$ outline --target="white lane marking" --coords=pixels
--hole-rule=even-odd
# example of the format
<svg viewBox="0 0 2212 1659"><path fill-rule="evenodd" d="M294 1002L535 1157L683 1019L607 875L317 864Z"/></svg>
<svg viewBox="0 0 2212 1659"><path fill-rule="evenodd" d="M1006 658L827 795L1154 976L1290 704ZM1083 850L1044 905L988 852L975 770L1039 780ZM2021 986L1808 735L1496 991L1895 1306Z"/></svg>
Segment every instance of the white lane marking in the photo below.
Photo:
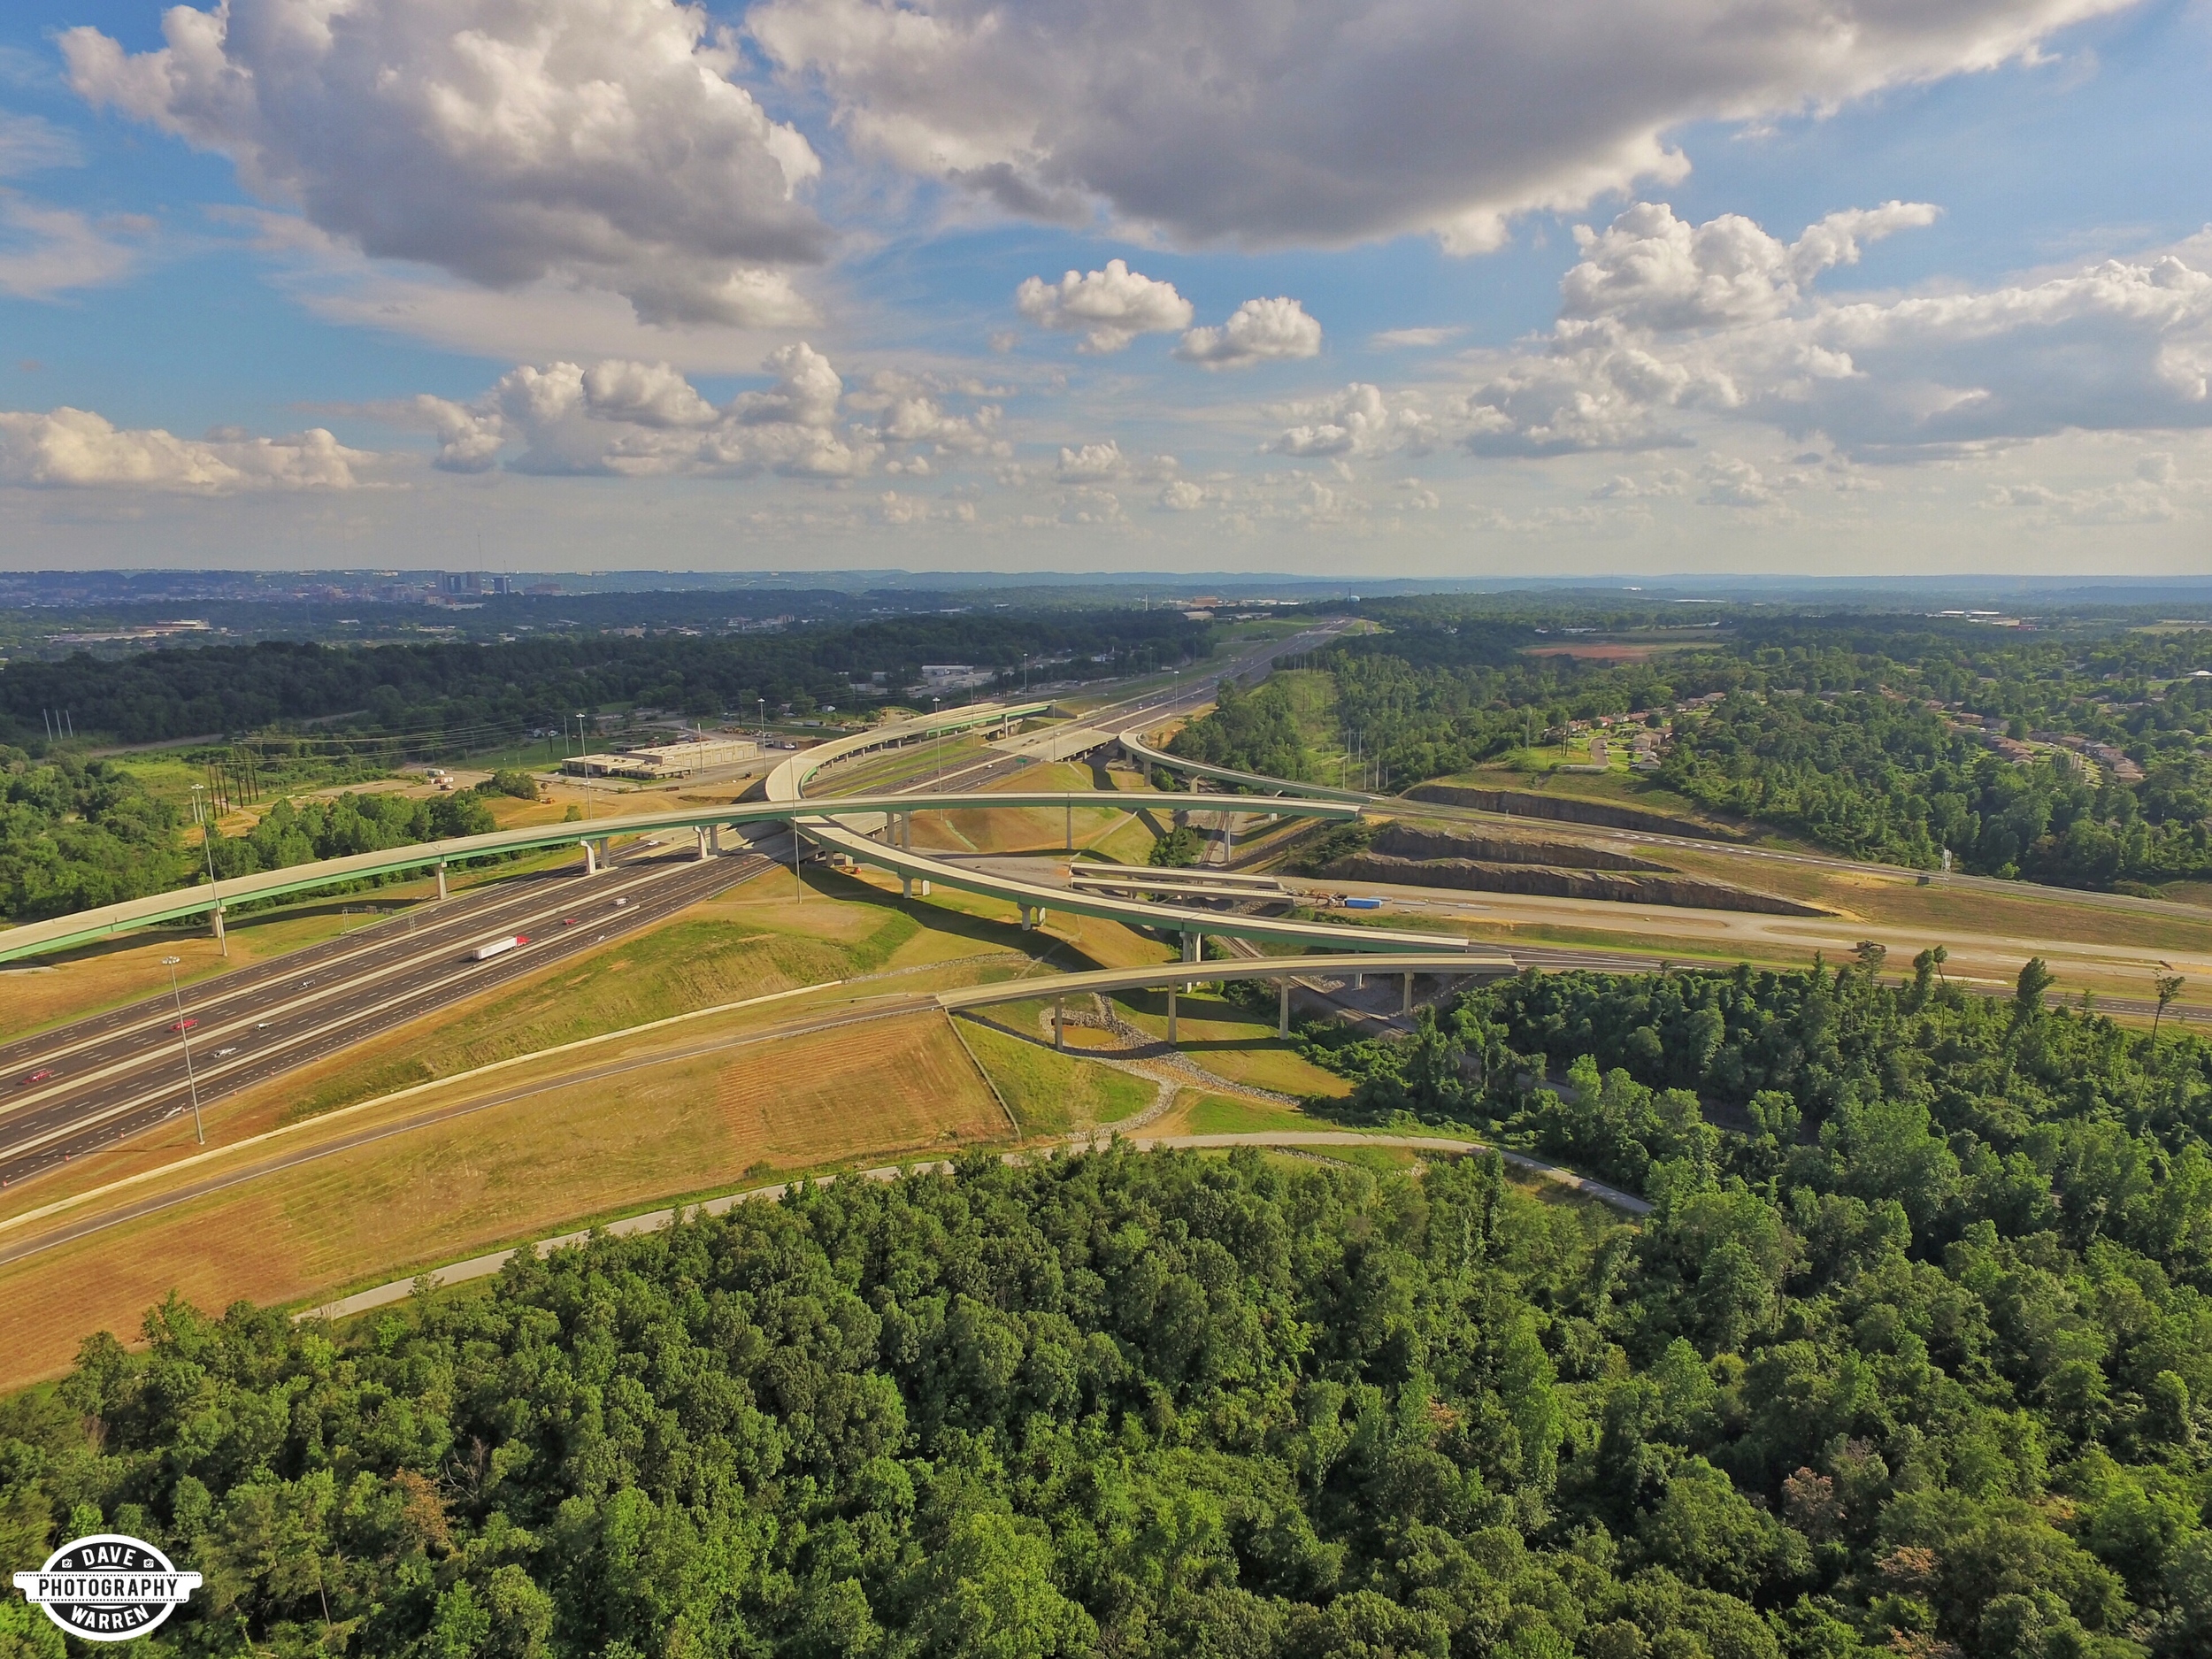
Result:
<svg viewBox="0 0 2212 1659"><path fill-rule="evenodd" d="M13 1161L57 1142L89 1131L136 1111L189 1085L187 1079L179 1079L106 1109L73 1118L71 1122L0 1149L0 1160ZM391 1004L388 1002L360 1008L289 1037L281 1037L259 1055L203 1071L200 1078L211 1082L304 1043L326 1038L343 1027L385 1010ZM489 963L469 963L458 972L402 993L399 999L411 1002L433 992L444 989L488 967ZM107 1072L91 1074L96 1078L145 1064L144 1057L110 1067ZM334 1044L302 1057L310 1060L341 1045ZM399 965L419 968L420 962ZM680 864L665 867L679 870L687 867ZM601 942L606 935L601 934L593 942ZM386 977L382 972L364 979Z"/></svg>

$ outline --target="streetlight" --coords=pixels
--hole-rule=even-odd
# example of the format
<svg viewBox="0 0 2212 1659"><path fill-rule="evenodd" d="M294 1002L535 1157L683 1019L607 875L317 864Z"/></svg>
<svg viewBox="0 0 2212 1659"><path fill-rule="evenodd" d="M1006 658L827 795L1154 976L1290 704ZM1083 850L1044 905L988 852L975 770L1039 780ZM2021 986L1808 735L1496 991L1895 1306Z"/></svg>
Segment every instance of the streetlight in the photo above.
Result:
<svg viewBox="0 0 2212 1659"><path fill-rule="evenodd" d="M170 970L173 984L173 996L178 1015L177 1026L182 1046L198 1144L204 1145L204 1135L189 1051L188 1028L183 1014L176 971L181 958L171 955L160 960Z"/></svg>
<svg viewBox="0 0 2212 1659"><path fill-rule="evenodd" d="M222 956L227 957L227 939L223 925L221 906L211 856L211 844L213 817L211 800L203 803L202 797L206 792L206 785L195 784L190 787L193 792L195 816L203 829L203 841L211 895L214 899L214 930Z"/></svg>

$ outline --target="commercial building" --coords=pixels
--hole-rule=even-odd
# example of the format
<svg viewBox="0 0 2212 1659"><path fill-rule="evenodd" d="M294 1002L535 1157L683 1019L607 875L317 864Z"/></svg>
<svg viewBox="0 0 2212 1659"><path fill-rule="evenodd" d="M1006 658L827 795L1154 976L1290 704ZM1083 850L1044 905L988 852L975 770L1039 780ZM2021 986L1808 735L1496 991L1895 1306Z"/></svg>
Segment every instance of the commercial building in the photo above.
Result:
<svg viewBox="0 0 2212 1659"><path fill-rule="evenodd" d="M751 739L717 736L698 741L626 749L611 753L590 753L563 760L562 772L573 776L616 777L653 781L681 778L710 770L743 764L762 757L762 745Z"/></svg>

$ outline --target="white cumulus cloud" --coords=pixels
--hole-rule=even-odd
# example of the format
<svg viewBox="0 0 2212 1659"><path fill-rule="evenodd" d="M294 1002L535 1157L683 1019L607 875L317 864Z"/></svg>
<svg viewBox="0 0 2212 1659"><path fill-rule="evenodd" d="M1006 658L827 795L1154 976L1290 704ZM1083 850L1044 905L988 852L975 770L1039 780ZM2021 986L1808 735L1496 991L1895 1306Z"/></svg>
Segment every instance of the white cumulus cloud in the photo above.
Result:
<svg viewBox="0 0 2212 1659"><path fill-rule="evenodd" d="M1601 233L1577 226L1576 238L1584 257L1563 280L1563 315L1578 319L1612 317L1632 325L1657 329L1678 329L1763 319L1784 313L1799 298L1800 284L1836 265L1856 263L1862 242L1932 224L1938 214L1932 205L1893 202L1873 210L1852 210L1826 216L1793 244L1785 244L1741 215L1728 214L1694 227L1677 218L1666 204L1638 203Z"/></svg>
<svg viewBox="0 0 2212 1659"><path fill-rule="evenodd" d="M517 366L468 404L425 396L385 412L396 419L428 429L439 441L434 465L441 470L472 473L501 465L517 472L639 477L740 477L767 472L799 478L844 479L866 473L884 447L870 427L844 419L842 380L826 357L802 342L772 353L762 366L776 379L769 389L741 393L726 405L715 407L670 365L613 359L586 366L565 361Z"/></svg>
<svg viewBox="0 0 2212 1659"><path fill-rule="evenodd" d="M1033 276L1025 280L1017 291L1017 306L1023 316L1041 327L1084 334L1081 349L1101 354L1120 350L1140 334L1186 329L1193 320L1193 307L1171 284L1131 271L1123 259L1110 259L1103 270L1079 274L1071 269L1056 286Z"/></svg>
<svg viewBox="0 0 2212 1659"><path fill-rule="evenodd" d="M1355 382L1329 398L1289 406L1286 413L1298 423L1284 429L1268 447L1275 452L1304 458L1355 457L1404 449L1418 451L1427 447L1435 425L1426 411L1402 399L1394 408L1377 386Z"/></svg>
<svg viewBox="0 0 2212 1659"><path fill-rule="evenodd" d="M448 472L479 472L499 467L523 473L665 477L741 477L767 472L803 479L843 480L864 475L879 464L904 477L929 476L933 457L1008 457L1012 446L998 434L1003 412L995 403L979 403L964 413L946 407L948 395L978 396L993 388L969 380L945 387L888 370L872 376L867 390L851 396L830 358L802 342L772 351L761 366L774 380L767 388L742 391L718 407L667 363L610 358L586 365L565 360L518 365L469 403L425 396L369 411L434 434L438 444L433 465ZM1121 469L1119 451L1110 443L1087 447L1071 465L1102 477Z"/></svg>
<svg viewBox="0 0 2212 1659"><path fill-rule="evenodd" d="M1693 121L1740 122L1836 106L1881 89L2029 58L2057 30L2130 0L1744 0L1721 8L1688 0L1396 0L1380 8L1366 0L1253 0L1148 8L1098 0L763 0L746 26L787 77L823 90L856 146L916 173L962 183L1017 213L1064 221L1095 210L1187 244L1327 245L1426 231L1463 250L1497 245L1511 216L1534 209L1575 211L1604 193L1679 179L1688 165L1666 136Z"/></svg>
<svg viewBox="0 0 2212 1659"><path fill-rule="evenodd" d="M250 190L296 207L315 225L374 256L422 261L494 288L513 288L550 275L622 294L645 321L787 324L805 313L788 270L825 257L828 234L798 194L820 171L817 156L795 128L775 122L735 80L742 53L697 10L657 0L227 0L211 12L177 5L163 17L164 48L136 55L88 26L60 37L73 84L80 95L230 157Z"/></svg>
<svg viewBox="0 0 2212 1659"><path fill-rule="evenodd" d="M1221 327L1203 326L1189 329L1178 345L1175 356L1211 369L1240 367L1262 362L1312 357L1319 353L1322 334L1320 323L1306 313L1297 299L1276 297L1247 300Z"/></svg>
<svg viewBox="0 0 2212 1659"><path fill-rule="evenodd" d="M1056 476L1062 483L1089 484L1118 478L1127 471L1127 463L1115 441L1110 440L1101 443L1087 443L1079 448L1061 447Z"/></svg>
<svg viewBox="0 0 2212 1659"><path fill-rule="evenodd" d="M1818 273L1851 262L1863 240L1929 220L1932 210L1909 204L1829 216L1787 244L1734 215L1691 227L1662 204L1636 204L1603 232L1580 234L1585 257L1563 280L1562 315L1548 335L1481 359L1456 414L1460 439L1477 454L1540 455L1688 445L1697 420L1755 421L1801 438L1824 435L1848 459L1908 460L1968 453L2073 430L2147 431L2212 426L2212 276L2193 249L2121 260L2028 283L1932 295L1832 298L1809 285Z"/></svg>
<svg viewBox="0 0 2212 1659"><path fill-rule="evenodd" d="M160 428L125 429L90 411L63 406L50 412L0 411L0 484L57 488L72 487L213 495L259 490L348 489L360 482L356 471L377 457L340 445L331 433L319 427L279 439L227 436L206 440L180 439Z"/></svg>

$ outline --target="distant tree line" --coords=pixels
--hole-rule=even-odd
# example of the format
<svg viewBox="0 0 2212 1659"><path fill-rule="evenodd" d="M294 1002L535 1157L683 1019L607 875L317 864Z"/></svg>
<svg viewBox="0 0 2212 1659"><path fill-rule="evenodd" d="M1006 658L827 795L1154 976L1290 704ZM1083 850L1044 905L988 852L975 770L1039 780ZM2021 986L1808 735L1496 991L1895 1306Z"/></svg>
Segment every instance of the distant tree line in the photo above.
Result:
<svg viewBox="0 0 2212 1659"><path fill-rule="evenodd" d="M1640 714L1669 729L1672 748L1655 781L1709 809L1764 823L1847 854L1933 869L1947 849L1962 871L2110 889L2212 876L2212 630L2147 631L2088 618L2029 633L1941 619L1868 615L1731 617L1724 633L1667 629L1646 661L1614 662L1535 653L1571 642L1564 629L1673 621L1650 613L1494 607L1464 595L1363 604L1386 630L1340 640L1314 660L1333 680L1338 718L1393 790L1466 771L1542 743L1571 722ZM1262 690L1243 699L1248 708L1192 723L1177 741L1187 751L1303 759L1263 733ZM2032 742L2060 736L2104 745L2143 771L2137 780L2108 758L2084 762L2050 745L2024 764L1992 749L1994 736ZM1674 704L1717 692L1724 700L1687 718L1671 714Z"/></svg>
<svg viewBox="0 0 2212 1659"><path fill-rule="evenodd" d="M559 634L501 642L345 647L280 641L154 651L105 661L82 652L56 663L19 659L0 667L0 740L42 751L48 740L42 710L68 709L76 734L131 744L217 733L241 733L304 720L326 721L334 732L403 733L419 736L557 726L564 718L608 704L643 704L693 717L752 714L759 703L850 704L853 684L880 672L894 691L920 681L923 663L964 663L990 670L1018 687L1024 658L1066 658L1036 676L1063 680L1101 678L1209 654L1213 629L1174 611L1117 610L903 617L726 637Z"/></svg>

